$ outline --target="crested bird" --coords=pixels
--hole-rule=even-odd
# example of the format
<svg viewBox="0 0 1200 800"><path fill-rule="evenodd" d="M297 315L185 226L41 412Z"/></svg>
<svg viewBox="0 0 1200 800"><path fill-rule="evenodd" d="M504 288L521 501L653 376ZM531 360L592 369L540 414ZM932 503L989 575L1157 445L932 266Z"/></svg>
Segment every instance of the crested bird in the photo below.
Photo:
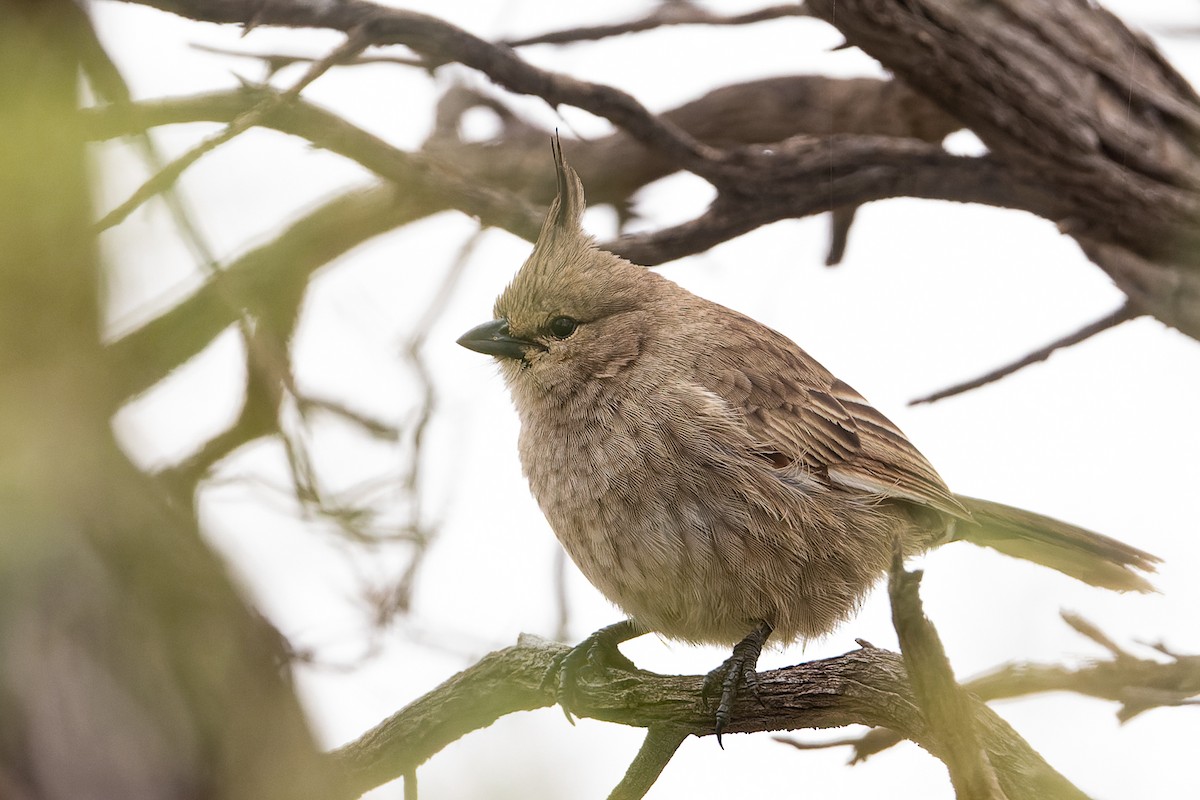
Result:
<svg viewBox="0 0 1200 800"><path fill-rule="evenodd" d="M556 136L552 143L558 190L531 254L495 303L494 317L458 338L459 345L496 358L520 419L519 456L533 494L563 547L586 577L629 617L589 636L550 671L566 712L574 671L598 654L628 666L616 645L648 631L685 642L733 645L732 655L706 678L706 693L721 689L714 725L719 743L740 689L754 686L757 659L769 636L783 644L824 635L852 614L890 565L896 545L908 556L951 541L965 540L1039 563L1096 586L1117 590L1150 591L1146 577L1159 559L1117 540L1025 510L955 494L897 426L787 337L735 311L695 295L670 280L598 247L580 224L585 205L581 181L564 159Z"/></svg>

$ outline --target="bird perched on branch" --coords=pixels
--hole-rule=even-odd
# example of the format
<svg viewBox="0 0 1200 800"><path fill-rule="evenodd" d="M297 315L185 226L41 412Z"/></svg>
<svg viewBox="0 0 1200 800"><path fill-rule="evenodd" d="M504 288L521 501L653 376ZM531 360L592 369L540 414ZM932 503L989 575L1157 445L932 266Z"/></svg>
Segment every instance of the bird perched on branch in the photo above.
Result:
<svg viewBox="0 0 1200 800"><path fill-rule="evenodd" d="M532 490L559 540L586 577L629 617L595 633L573 650L554 673L565 708L573 671L599 653L626 662L615 649L620 642L649 631L688 642L735 645L731 657L707 677L706 689L720 692L715 728L719 741L741 687L753 686L758 656L769 635L785 643L820 636L848 617L889 567L896 542L907 556L959 538L1042 564L1094 585L1117 590L1150 590L1139 570L1152 571L1158 558L1115 540L1024 510L954 494L896 425L787 338L748 317L694 295L666 278L600 249L582 229L583 187L553 142L559 189L531 255L495 303L494 318L461 336L460 345L497 358L521 421L520 456Z"/></svg>

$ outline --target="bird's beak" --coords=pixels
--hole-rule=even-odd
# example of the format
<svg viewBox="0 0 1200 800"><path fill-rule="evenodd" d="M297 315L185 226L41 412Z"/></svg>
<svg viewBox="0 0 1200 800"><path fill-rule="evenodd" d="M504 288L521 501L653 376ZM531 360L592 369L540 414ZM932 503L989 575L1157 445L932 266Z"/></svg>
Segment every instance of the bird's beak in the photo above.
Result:
<svg viewBox="0 0 1200 800"><path fill-rule="evenodd" d="M476 326L457 339L457 343L473 351L502 358L524 359L528 348L542 348L539 343L510 336L507 319L497 319Z"/></svg>

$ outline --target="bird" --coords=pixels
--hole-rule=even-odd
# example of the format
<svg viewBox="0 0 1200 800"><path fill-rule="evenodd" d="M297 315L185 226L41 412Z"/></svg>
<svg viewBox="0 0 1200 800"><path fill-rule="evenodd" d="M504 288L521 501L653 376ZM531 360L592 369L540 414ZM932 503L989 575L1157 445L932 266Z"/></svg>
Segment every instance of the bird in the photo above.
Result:
<svg viewBox="0 0 1200 800"><path fill-rule="evenodd" d="M581 180L564 159L557 135L551 140L558 187L531 254L495 302L493 318L460 336L458 344L496 359L520 420L519 455L532 493L562 546L587 579L628 617L594 633L554 663L548 676L569 719L573 674L588 662L633 666L616 645L646 632L693 644L732 645L732 655L705 678L704 695L721 694L713 725L719 744L740 692L755 688L758 656L769 638L782 645L823 636L851 617L891 564L897 549L906 557L960 539L1050 567L1090 584L1120 591L1153 591L1144 574L1154 571L1159 558L1112 538L1022 509L954 493L898 427L786 336L736 311L695 295L667 278L600 248L580 223L586 205Z"/></svg>

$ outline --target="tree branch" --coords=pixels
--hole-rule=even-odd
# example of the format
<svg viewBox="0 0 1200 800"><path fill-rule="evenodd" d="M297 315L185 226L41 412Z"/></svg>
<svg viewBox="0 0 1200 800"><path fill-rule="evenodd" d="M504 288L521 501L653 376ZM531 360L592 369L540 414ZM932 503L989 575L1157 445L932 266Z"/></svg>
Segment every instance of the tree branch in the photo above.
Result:
<svg viewBox="0 0 1200 800"><path fill-rule="evenodd" d="M369 44L357 30L350 33L345 42L319 61L313 62L301 78L284 92L265 94L258 104L240 114L220 133L206 139L165 166L143 184L125 201L105 215L96 225L97 231L102 231L119 223L147 200L173 186L185 170L204 156L259 123L276 105L284 105L298 98L304 89L342 59L355 57Z"/></svg>
<svg viewBox="0 0 1200 800"><path fill-rule="evenodd" d="M904 569L902 545L897 540L889 582L893 620L912 687L930 727L938 732L947 749L940 757L947 764L957 800L1005 800L997 775L979 740L971 708L971 698L956 682L939 636L924 613L919 595L921 572L908 572Z"/></svg>
<svg viewBox="0 0 1200 800"><path fill-rule="evenodd" d="M455 740L509 713L551 706L555 702L553 690L542 686L542 678L552 661L570 648L525 635L516 646L492 653L331 755L357 794L405 774ZM759 674L761 704L751 697L738 703L728 731L742 733L803 728L830 728L853 724L889 727L941 758L948 745L920 714L900 655L869 646L838 656ZM702 676L664 676L641 671L632 673L611 670L603 675L585 671L578 685L577 715L638 727L669 726L679 735L709 736L713 733L711 711L700 700ZM1008 798L1082 798L1082 794L1044 761L1008 725L982 703L972 700L969 705L983 746Z"/></svg>
<svg viewBox="0 0 1200 800"><path fill-rule="evenodd" d="M1131 302L1126 302L1120 308L1101 318L1036 350L1017 360L975 378L909 401L909 406L931 403L972 390L997 381L1030 365L1046 360L1057 350L1080 343L1100 333L1137 317L1139 313Z"/></svg>
<svg viewBox="0 0 1200 800"><path fill-rule="evenodd" d="M641 800L657 780L663 770L690 732L683 728L664 725L650 725L642 746L621 781L609 795L609 800Z"/></svg>
<svg viewBox="0 0 1200 800"><path fill-rule="evenodd" d="M810 0L807 7L892 71L963 120L1008 168L1039 171L1046 186L1054 187L1071 211L1058 218L1102 269L1109 273L1138 307L1200 339L1200 175L1200 98L1145 37L1134 33L1108 11L1082 0L1022 0L978 7L932 0Z"/></svg>
<svg viewBox="0 0 1200 800"><path fill-rule="evenodd" d="M1142 309L1200 339L1200 268L1200 144L1200 99L1145 39L1132 33L1112 15L1084 1L1021 0L981 10L929 0L813 0L805 7L840 28L850 44L862 47L909 83L953 112L981 136L992 152L998 178L1024 197L1012 206L1032 211L1066 226L1089 252L1114 244L1133 254L1100 262L1102 269L1119 271L1140 257L1136 278L1150 277L1146 296L1132 298ZM552 105L568 103L603 117L676 165L707 179L719 190L724 209L761 202L761 189L781 160L756 149L728 153L703 144L670 121L652 114L625 92L532 67L507 47L489 43L439 19L359 0L330 3L249 3L244 0L139 0L145 4L205 21L362 31L372 44L403 44L426 56L432 65L454 61L480 71L509 91L539 96ZM730 229L753 229L755 213L743 208ZM662 259L671 249L660 243L630 250ZM941 196L893 189L885 195ZM689 233L698 241L715 242L712 236ZM850 174L870 182L863 169ZM676 230L667 239L679 239L686 231ZM678 255L695 250L677 247Z"/></svg>
<svg viewBox="0 0 1200 800"><path fill-rule="evenodd" d="M720 152L701 144L669 122L654 116L627 92L540 69L525 62L509 47L490 43L440 19L415 12L382 6L365 0L342 0L336 3L247 3L242 0L129 0L194 19L216 22L295 27L317 27L349 32L359 28L371 44L402 44L429 57L432 66L455 61L484 73L496 83L516 93L539 96L552 105L569 104L597 114L630 133L644 143L667 154L682 167L717 181L722 173Z"/></svg>
<svg viewBox="0 0 1200 800"><path fill-rule="evenodd" d="M1123 722L1152 708L1190 704L1200 692L1200 656L1174 653L1162 645L1152 645L1153 649L1169 658L1167 662L1136 657L1119 647L1093 625L1075 615L1064 613L1063 617L1074 629L1109 650L1112 657L1107 660L1093 660L1078 668L1047 664L1012 663L963 683L963 688L981 701L988 702L1056 691L1070 692L1120 703L1117 718ZM853 764L902 741L906 737L886 728L875 728L862 736L821 743L805 743L786 737L775 737L779 741L801 749L819 749L848 745L854 748Z"/></svg>
<svg viewBox="0 0 1200 800"><path fill-rule="evenodd" d="M770 6L755 11L725 16L713 13L687 0L667 1L657 5L653 11L645 17L625 23L574 28L517 39L504 40L504 44L513 48L538 44L567 44L585 41L595 41L606 38L651 30L666 26L681 25L738 26L787 17L810 16L801 3Z"/></svg>

